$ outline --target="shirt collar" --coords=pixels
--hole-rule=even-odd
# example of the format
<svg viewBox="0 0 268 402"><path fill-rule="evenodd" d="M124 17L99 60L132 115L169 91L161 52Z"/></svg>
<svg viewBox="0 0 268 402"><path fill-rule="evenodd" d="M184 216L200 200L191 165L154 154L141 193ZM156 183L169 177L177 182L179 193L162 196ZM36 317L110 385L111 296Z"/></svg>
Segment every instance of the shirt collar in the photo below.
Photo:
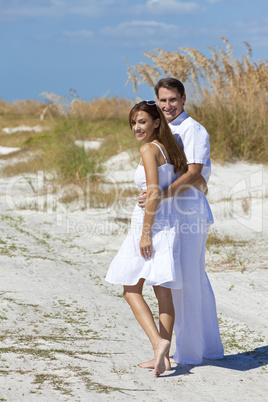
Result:
<svg viewBox="0 0 268 402"><path fill-rule="evenodd" d="M170 124L176 126L181 124L184 120L188 118L188 116L186 112L187 111L183 111L179 116L169 123Z"/></svg>

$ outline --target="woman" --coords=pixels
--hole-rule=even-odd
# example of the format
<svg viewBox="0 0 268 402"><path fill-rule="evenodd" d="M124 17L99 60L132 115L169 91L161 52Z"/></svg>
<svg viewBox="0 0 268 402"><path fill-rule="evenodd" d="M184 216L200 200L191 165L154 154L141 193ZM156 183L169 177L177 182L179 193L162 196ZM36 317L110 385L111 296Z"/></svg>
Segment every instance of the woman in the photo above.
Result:
<svg viewBox="0 0 268 402"><path fill-rule="evenodd" d="M172 134L163 114L154 101L143 101L132 108L129 115L129 124L139 142L144 142L140 149L141 157L141 163L138 167L135 174L135 183L142 189L147 189L147 195L144 209L136 206L132 215L131 228L119 251L110 265L106 278L108 282L124 285L124 297L131 307L136 318L149 338L154 350L155 358L154 376L157 377L166 370L170 369L169 353L172 330L174 323L174 312L171 289L180 289L182 284L179 258L176 224L171 216L179 216L171 212L174 207L174 198L167 198L160 203L160 190L171 184L186 168L186 158L183 151ZM159 305L159 324L160 330L158 331L150 309L142 296L142 291L145 280L147 285L153 286ZM176 271L174 265L174 259L176 259Z"/></svg>

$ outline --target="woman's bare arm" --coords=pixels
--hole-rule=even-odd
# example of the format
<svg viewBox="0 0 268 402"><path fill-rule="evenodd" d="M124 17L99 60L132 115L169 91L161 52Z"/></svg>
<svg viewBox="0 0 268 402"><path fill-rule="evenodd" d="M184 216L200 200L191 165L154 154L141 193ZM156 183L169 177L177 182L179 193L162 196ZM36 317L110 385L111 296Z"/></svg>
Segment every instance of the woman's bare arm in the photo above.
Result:
<svg viewBox="0 0 268 402"><path fill-rule="evenodd" d="M140 152L141 154L146 176L147 192L145 203L145 213L140 244L140 248L141 254L144 258L149 258L152 254L153 250L152 245L152 240L151 233L154 220L158 205L160 201L159 179L158 172L157 155L158 149L149 144L146 144L141 147Z"/></svg>

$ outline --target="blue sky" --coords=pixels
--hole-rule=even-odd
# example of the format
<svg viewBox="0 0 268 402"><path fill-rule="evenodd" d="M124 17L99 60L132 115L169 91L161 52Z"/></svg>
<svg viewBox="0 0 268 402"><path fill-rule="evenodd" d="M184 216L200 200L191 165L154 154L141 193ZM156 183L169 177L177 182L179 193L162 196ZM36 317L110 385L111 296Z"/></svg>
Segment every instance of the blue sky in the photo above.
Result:
<svg viewBox="0 0 268 402"><path fill-rule="evenodd" d="M235 56L240 58L246 51L243 41L247 41L253 47L253 61L268 60L268 0L139 0L135 1L127 0L0 0L0 28L1 62L0 98L10 101L18 99L41 99L39 94L44 91L53 92L59 95L68 95L70 87L77 91L81 99L91 100L95 97L110 96L122 96L135 99L131 83L125 86L127 79L127 68L124 57L131 65L151 61L142 53L157 48L173 51L180 47L193 47L209 56L208 46L225 48L220 36L227 38L232 44ZM153 98L153 92L146 84L139 88L138 95L143 99Z"/></svg>

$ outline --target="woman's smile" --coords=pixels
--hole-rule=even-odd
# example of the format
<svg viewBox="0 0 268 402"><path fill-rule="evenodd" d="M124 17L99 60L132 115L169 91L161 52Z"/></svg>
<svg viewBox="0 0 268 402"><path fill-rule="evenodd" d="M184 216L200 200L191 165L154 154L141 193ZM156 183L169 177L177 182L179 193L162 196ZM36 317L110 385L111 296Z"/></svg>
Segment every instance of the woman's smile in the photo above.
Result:
<svg viewBox="0 0 268 402"><path fill-rule="evenodd" d="M154 120L152 118L149 114L143 111L138 111L133 117L131 123L132 130L135 134L137 139L140 141L147 142L151 142L154 138L155 129L158 127L159 123L158 119Z"/></svg>

